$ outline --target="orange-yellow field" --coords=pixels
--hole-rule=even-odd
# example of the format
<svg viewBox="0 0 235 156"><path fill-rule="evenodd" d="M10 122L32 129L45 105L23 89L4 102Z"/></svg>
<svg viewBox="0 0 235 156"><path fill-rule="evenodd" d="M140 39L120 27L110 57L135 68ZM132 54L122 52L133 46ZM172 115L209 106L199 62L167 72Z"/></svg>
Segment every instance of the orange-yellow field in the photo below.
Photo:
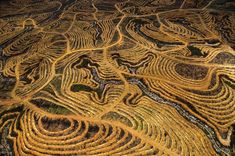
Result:
<svg viewBox="0 0 235 156"><path fill-rule="evenodd" d="M67 155L120 156L130 155L137 156L159 155L178 156L231 156L235 154L235 8L235 1L231 0L10 0L6 1L2 0L0 4L0 155L19 156L63 156Z"/></svg>

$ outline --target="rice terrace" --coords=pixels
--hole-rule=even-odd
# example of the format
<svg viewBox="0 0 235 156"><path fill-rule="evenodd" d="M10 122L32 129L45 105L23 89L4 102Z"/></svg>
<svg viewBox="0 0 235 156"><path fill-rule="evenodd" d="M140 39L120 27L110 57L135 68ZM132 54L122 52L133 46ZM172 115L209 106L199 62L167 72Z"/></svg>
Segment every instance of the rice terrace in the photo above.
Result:
<svg viewBox="0 0 235 156"><path fill-rule="evenodd" d="M0 0L0 156L152 156L235 156L235 0L229 0Z"/></svg>

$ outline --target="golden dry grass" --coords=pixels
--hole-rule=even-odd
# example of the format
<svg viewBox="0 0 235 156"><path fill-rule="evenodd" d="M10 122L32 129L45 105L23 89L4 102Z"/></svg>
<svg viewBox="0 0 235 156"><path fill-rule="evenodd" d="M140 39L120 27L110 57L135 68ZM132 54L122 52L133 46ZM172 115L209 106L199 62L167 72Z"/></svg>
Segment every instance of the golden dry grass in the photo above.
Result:
<svg viewBox="0 0 235 156"><path fill-rule="evenodd" d="M220 155L231 155L234 151L235 98L235 5L234 1L208 0L111 0L43 0L39 1L27 0L0 1L0 154L5 155L100 155L104 156L115 155L181 155L211 156Z"/></svg>

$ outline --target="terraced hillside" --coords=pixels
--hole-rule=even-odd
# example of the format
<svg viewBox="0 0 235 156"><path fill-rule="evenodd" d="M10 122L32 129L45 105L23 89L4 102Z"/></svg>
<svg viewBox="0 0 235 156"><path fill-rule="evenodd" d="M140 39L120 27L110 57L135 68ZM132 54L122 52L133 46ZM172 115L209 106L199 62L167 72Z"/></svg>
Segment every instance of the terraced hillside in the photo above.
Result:
<svg viewBox="0 0 235 156"><path fill-rule="evenodd" d="M235 0L0 0L0 155L31 156L65 156L69 155L120 156L128 155L139 156L143 155L198 156L233 155L235 150L235 4Z"/></svg>

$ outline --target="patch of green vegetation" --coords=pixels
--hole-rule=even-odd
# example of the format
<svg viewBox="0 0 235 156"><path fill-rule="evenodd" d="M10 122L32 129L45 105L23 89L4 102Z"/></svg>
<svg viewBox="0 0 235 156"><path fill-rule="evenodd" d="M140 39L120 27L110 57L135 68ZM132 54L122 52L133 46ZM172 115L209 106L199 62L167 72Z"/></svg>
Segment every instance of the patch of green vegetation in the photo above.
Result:
<svg viewBox="0 0 235 156"><path fill-rule="evenodd" d="M44 107L44 109L48 112L54 114L60 114L67 115L73 113L71 111L66 108L59 106L51 106L53 107L49 107L45 109Z"/></svg>
<svg viewBox="0 0 235 156"><path fill-rule="evenodd" d="M54 78L51 82L58 92L59 91L61 90L62 77L63 76L58 76L54 77Z"/></svg>
<svg viewBox="0 0 235 156"><path fill-rule="evenodd" d="M55 103L48 101L44 99L33 99L35 100L31 100L31 104L32 103L37 106L37 107L46 111L53 114L61 114L65 115L72 114L74 113L72 112L68 109Z"/></svg>
<svg viewBox="0 0 235 156"><path fill-rule="evenodd" d="M82 91L91 92L92 90L92 88L88 86L81 84L76 84L72 85L70 89L72 90L70 91L77 92Z"/></svg>

